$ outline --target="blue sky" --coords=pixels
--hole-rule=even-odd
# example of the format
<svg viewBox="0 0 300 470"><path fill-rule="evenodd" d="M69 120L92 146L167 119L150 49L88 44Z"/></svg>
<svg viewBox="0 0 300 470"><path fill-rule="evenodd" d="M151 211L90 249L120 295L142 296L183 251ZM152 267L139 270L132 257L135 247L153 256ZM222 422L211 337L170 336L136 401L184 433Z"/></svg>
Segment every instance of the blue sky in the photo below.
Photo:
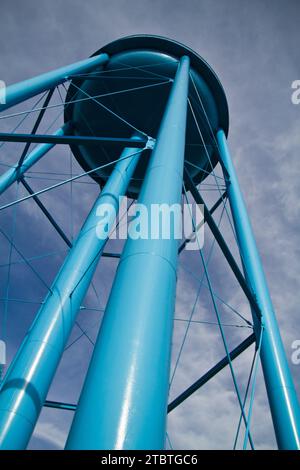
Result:
<svg viewBox="0 0 300 470"><path fill-rule="evenodd" d="M120 37L137 33L157 34L173 38L189 46L205 58L219 76L228 98L230 117L229 142L264 265L288 358L290 361L292 341L300 338L298 296L299 287L299 190L300 107L291 103L291 83L300 77L299 23L300 5L298 1L194 0L179 1L159 0L146 1L142 0L89 0L85 1L1 0L1 49L0 79L9 84L86 57L105 44ZM9 244L2 237L0 249L1 298L6 297L8 273L10 278L9 299L26 299L27 303L1 301L0 309L1 331L8 343L8 355L11 359L45 295L66 253L66 247L31 200L1 214L1 227L10 237L14 232L14 243L26 258L35 257L30 267L21 261L20 254L13 250L11 254L12 268L7 267L10 251ZM239 411L229 371L225 370L169 416L168 431L174 448L231 448L240 412ZM194 323L190 328L171 391L171 397L175 396L222 357L224 352L217 327ZM47 193L42 199L71 239L77 233L97 194L97 186L87 178L80 183ZM49 399L77 402L92 349L92 343L84 337L65 352L49 394ZM72 413L46 409L42 411L30 448L62 448L72 419ZM194 251L182 255L179 268L176 318L188 318L195 300L199 276L201 276L200 259ZM67 149L57 148L35 166L28 180L36 190L51 184L52 180L80 170ZM249 316L247 303L217 249L209 267L216 291L230 304ZM262 376L259 370L253 419L253 437L257 448L272 448L275 444ZM98 299L91 288L84 303L87 307L104 309L117 264L115 260L102 259L95 275L94 283ZM200 321L215 321L207 290L203 288L196 305L194 318ZM95 340L102 313L97 310L80 312L78 320L83 328L88 328L90 339ZM7 144L0 149L1 172L9 164L15 163L23 146L18 144ZM248 351L236 361L237 378L243 391L253 351ZM187 323L177 321L174 328L173 349L174 366ZM227 328L229 343L232 347L249 334L249 329ZM13 186L2 198L2 203L10 201L23 194L24 189ZM221 309L223 322L240 323L225 307ZM299 367L289 362L300 395ZM229 224L225 220L222 229L229 243L233 242ZM9 131L18 121L11 119L1 123L1 129ZM49 126L56 113L48 112L43 129ZM210 234L206 229L205 254L209 252ZM81 333L75 326L70 342ZM23 130L30 130L31 120L24 122ZM49 257L35 259L48 252ZM38 279L32 267L44 281ZM110 249L118 250L116 243ZM60 124L59 119L53 129Z"/></svg>

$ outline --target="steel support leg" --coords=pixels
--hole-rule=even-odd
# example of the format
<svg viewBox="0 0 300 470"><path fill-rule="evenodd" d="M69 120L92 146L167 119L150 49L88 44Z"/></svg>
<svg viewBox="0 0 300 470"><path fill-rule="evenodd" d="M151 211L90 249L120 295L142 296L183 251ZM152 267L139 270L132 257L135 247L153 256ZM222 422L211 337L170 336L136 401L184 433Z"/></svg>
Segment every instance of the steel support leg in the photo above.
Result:
<svg viewBox="0 0 300 470"><path fill-rule="evenodd" d="M0 392L0 449L24 449L28 443L46 396L83 299L86 293L105 244L107 240L107 227L112 227L118 209L119 197L125 193L137 163L138 159L137 149L126 148L120 156L124 159L118 162L105 186L96 201L53 284L51 290L37 315L5 377ZM107 224L99 227L99 208L104 206L107 213ZM102 230L103 236L99 238L99 230ZM126 155L133 155L125 160Z"/></svg>
<svg viewBox="0 0 300 470"><path fill-rule="evenodd" d="M264 324L264 334L261 349L261 360L277 441L279 449L300 449L300 412L298 400L285 354L268 288L246 208L229 151L223 130L219 130L217 134L220 156L229 175L229 182L227 191L232 213L241 256L246 279L256 298L262 313L262 320ZM255 314L252 320L257 321Z"/></svg>
<svg viewBox="0 0 300 470"><path fill-rule="evenodd" d="M138 239L128 238L120 261L92 358L78 406L67 442L67 449L163 449L165 440L170 358L176 283L176 271L178 252L178 241L171 233L170 239L157 238ZM189 73L189 57L183 57L179 65L157 139L137 203L145 205L149 215L152 204L165 204L169 206L181 203Z"/></svg>
<svg viewBox="0 0 300 470"><path fill-rule="evenodd" d="M0 104L0 112L5 110L34 96L67 81L69 76L72 75L88 72L96 68L97 66L105 64L110 57L106 54L101 54L73 64L65 66L55 70L9 86L6 89L6 101L4 104Z"/></svg>
<svg viewBox="0 0 300 470"><path fill-rule="evenodd" d="M48 152L53 148L55 144L49 144L44 143L39 145L27 155L21 166L17 162L16 166L11 168L4 173L0 177L0 195L9 187L23 176L29 168L30 168L36 163ZM70 126L69 122L61 128L57 130L54 134L54 136L62 136L69 132Z"/></svg>

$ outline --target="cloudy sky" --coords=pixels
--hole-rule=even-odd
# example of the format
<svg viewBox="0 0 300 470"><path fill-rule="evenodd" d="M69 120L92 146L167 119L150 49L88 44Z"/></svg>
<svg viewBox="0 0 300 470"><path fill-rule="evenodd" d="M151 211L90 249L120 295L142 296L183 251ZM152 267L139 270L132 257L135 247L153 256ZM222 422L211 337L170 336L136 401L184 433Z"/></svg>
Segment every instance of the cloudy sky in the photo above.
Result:
<svg viewBox="0 0 300 470"><path fill-rule="evenodd" d="M299 365L291 364L292 342L300 337L298 293L299 289L299 190L300 107L291 103L291 83L300 77L299 21L300 5L297 0L156 0L149 1L141 0L51 0L1 0L0 60L0 79L9 84L84 58L108 42L123 36L143 33L167 36L188 45L204 57L217 73L224 87L229 104L230 118L229 142L263 261L284 343L297 390L300 395ZM1 213L0 280L0 313L1 337L7 341L9 362L18 347L66 254L66 247L31 200ZM239 410L229 370L225 370L169 416L168 429L171 445L176 449L232 448L239 417ZM84 336L65 352L49 394L49 399L76 403L95 340L117 263L113 260L102 259L94 278L95 293L91 288L83 305L96 310L83 310L77 319L81 327L87 329L90 340ZM170 393L173 398L225 355L217 326L194 322L189 328ZM76 235L97 193L97 186L87 178L78 183L50 192L41 198L71 239ZM194 307L193 320L216 322L206 286L197 298L197 291L202 273L200 257L191 252L181 255L178 280L176 318L187 319ZM72 412L44 409L30 444L30 448L63 448L72 417ZM27 180L38 190L81 170L66 148L59 148L52 152L33 169ZM222 299L250 318L246 300L239 289L217 249L209 264L215 290ZM252 425L252 435L257 449L273 448L275 443L261 371L259 370ZM240 388L244 392L253 353L252 348L234 363ZM1 171L15 163L22 149L21 145L6 144L0 148ZM173 368L187 328L187 322L175 320L173 345ZM226 327L229 344L232 348L252 331L235 327ZM244 324L232 311L220 304L223 323L239 325ZM21 187L13 186L2 198L2 204L26 193ZM18 118L0 121L1 130L11 130L18 122ZM233 241L230 225L224 217L222 229L229 243ZM43 126L45 132L57 114L49 112ZM205 256L209 254L211 239L206 229ZM79 327L75 326L70 343L80 335ZM32 121L26 120L22 127L23 132L30 129ZM15 248L11 249L3 233L13 239ZM17 108L28 109L30 103ZM52 129L61 125L59 119ZM112 243L110 249L119 249Z"/></svg>

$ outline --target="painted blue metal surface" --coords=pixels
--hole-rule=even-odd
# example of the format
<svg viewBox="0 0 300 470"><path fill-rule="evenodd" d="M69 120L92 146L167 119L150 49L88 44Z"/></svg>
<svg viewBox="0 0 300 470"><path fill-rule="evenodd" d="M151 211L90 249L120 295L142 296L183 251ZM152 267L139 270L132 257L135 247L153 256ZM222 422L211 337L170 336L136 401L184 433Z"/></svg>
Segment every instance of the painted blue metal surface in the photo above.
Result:
<svg viewBox="0 0 300 470"><path fill-rule="evenodd" d="M286 357L268 288L263 269L244 201L229 151L224 131L220 130L216 133L221 157L229 175L229 183L227 189L242 261L246 279L256 298L262 313L262 320L265 327L261 350L261 359L272 417L279 449L300 449L300 411L299 404ZM253 314L253 319L257 324L257 317Z"/></svg>
<svg viewBox="0 0 300 470"><path fill-rule="evenodd" d="M119 196L125 194L128 184L136 166L140 152L135 149L126 148L121 155L122 160L117 163L109 179L95 203L53 284L51 290L36 317L8 371L0 391L0 449L25 449L47 395L48 390L54 375L83 299L86 293L105 244L107 240L107 229L112 226L115 219L115 214L118 210ZM99 218L97 214L99 207L105 204L108 215L106 219L107 224L99 226ZM102 230L103 236L99 239L99 230ZM95 233L97 225L98 235Z"/></svg>
<svg viewBox="0 0 300 470"><path fill-rule="evenodd" d="M60 84L66 81L70 75L88 72L96 68L97 66L105 64L109 58L107 54L101 54L75 63L74 63L40 75L9 86L6 89L6 101L4 104L0 104L0 112L5 110L13 106L34 96Z"/></svg>
<svg viewBox="0 0 300 470"><path fill-rule="evenodd" d="M15 142L38 143L42 143L66 145L94 145L99 149L99 145L104 144L110 146L117 147L144 148L149 139L146 138L137 140L133 138L123 138L87 135L86 136L80 135L65 135L61 136L45 134L34 134L4 133L0 133L0 142Z"/></svg>
<svg viewBox="0 0 300 470"><path fill-rule="evenodd" d="M55 144L41 144L34 148L26 157L21 166L18 166L18 163L13 167L8 170L0 176L0 195L10 186L24 175L28 169L41 159L47 152L53 148ZM54 136L62 136L69 132L70 127L69 123L66 123L63 127L58 129L54 134Z"/></svg>
<svg viewBox="0 0 300 470"><path fill-rule="evenodd" d="M167 405L169 381L170 356L175 298L178 243L172 231L170 239L156 238L139 239L128 238L121 258L91 362L67 443L67 449L163 449L165 440ZM138 203L144 204L149 212L152 204L181 204L189 74L189 58L185 55L180 61L158 135L157 141L142 185Z"/></svg>

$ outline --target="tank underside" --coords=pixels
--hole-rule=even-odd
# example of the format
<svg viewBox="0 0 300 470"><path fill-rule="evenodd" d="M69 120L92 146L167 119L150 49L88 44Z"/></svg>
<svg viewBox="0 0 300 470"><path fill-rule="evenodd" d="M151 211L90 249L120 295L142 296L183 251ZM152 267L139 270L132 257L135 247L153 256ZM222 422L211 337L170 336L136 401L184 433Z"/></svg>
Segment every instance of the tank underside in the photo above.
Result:
<svg viewBox="0 0 300 470"><path fill-rule="evenodd" d="M65 121L72 121L74 135L121 137L129 138L139 131L155 139L157 135L165 107L176 71L179 58L186 54L190 57L191 65L189 95L190 105L188 109L185 160L188 168L196 183L202 181L211 171L217 162L216 144L213 136L220 127L228 134L228 109L225 94L219 80L208 64L192 50L172 40L154 36L141 35L128 37L112 42L98 51L94 55L104 52L108 53L110 58L108 62L91 73L73 78L69 86L66 102L75 101L65 105ZM86 172L112 161L116 160L122 151L122 147L100 144L91 146L72 146L72 153ZM137 197L149 159L150 150L144 150L139 162L128 190L128 196ZM101 184L104 184L111 172L113 166L109 166L91 176ZM91 101L90 96L95 97Z"/></svg>

